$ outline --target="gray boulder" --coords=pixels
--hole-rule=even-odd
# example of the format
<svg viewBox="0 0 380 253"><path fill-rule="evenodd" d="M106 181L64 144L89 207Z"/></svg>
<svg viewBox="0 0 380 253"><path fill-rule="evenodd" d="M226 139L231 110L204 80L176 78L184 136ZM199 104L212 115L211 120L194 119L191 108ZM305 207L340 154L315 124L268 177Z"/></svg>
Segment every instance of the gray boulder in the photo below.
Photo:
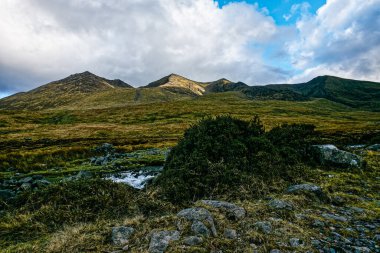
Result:
<svg viewBox="0 0 380 253"><path fill-rule="evenodd" d="M42 188L47 186L51 184L50 182L45 179L39 179L41 180L37 180L33 182L33 186L38 188Z"/></svg>
<svg viewBox="0 0 380 253"><path fill-rule="evenodd" d="M209 237L210 235L210 231L204 223L200 221L194 221L192 225L191 224L191 229L194 233L195 235Z"/></svg>
<svg viewBox="0 0 380 253"><path fill-rule="evenodd" d="M349 220L345 217L333 214L323 213L321 216L326 219L342 222L346 222Z"/></svg>
<svg viewBox="0 0 380 253"><path fill-rule="evenodd" d="M341 150L340 150L335 146L330 144L328 145L314 145L313 148L318 159L322 165L329 165L343 167L359 168L362 167L363 163L363 159L359 156L349 152Z"/></svg>
<svg viewBox="0 0 380 253"><path fill-rule="evenodd" d="M312 194L319 198L320 199L325 199L326 197L320 186L315 185L311 184L300 184L298 185L293 185L289 187L288 188L286 191L287 193L296 194Z"/></svg>
<svg viewBox="0 0 380 253"><path fill-rule="evenodd" d="M32 189L32 184L30 183L23 183L20 187L20 189L26 191Z"/></svg>
<svg viewBox="0 0 380 253"><path fill-rule="evenodd" d="M191 236L184 238L183 242L185 245L192 246L198 245L203 243L203 238L201 237L194 236Z"/></svg>
<svg viewBox="0 0 380 253"><path fill-rule="evenodd" d="M229 216L230 217L236 220L239 220L244 218L246 214L246 213L245 209L236 205L235 204L223 201L209 200L201 200L202 203L209 206L216 208L221 209L224 211L226 211Z"/></svg>
<svg viewBox="0 0 380 253"><path fill-rule="evenodd" d="M237 234L236 230L232 229L225 229L224 233L224 237L228 239L235 239L237 238Z"/></svg>
<svg viewBox="0 0 380 253"><path fill-rule="evenodd" d="M113 227L112 229L112 233L111 237L113 244L120 246L123 246L128 243L128 240L133 234L135 230L131 227L120 226L118 227Z"/></svg>
<svg viewBox="0 0 380 253"><path fill-rule="evenodd" d="M88 171L81 171L74 177L77 179L88 179L93 177L93 173Z"/></svg>
<svg viewBox="0 0 380 253"><path fill-rule="evenodd" d="M185 219L192 222L196 221L200 221L204 223L206 222L210 226L213 236L217 236L217 234L214 222L212 215L207 209L203 208L188 208L180 211L177 215L177 217Z"/></svg>
<svg viewBox="0 0 380 253"><path fill-rule="evenodd" d="M298 238L291 238L289 241L290 246L293 247L297 247L301 246L302 243L300 239Z"/></svg>
<svg viewBox="0 0 380 253"><path fill-rule="evenodd" d="M258 230L266 234L270 234L272 231L272 227L270 222L264 221L259 221L261 222L256 222L254 225Z"/></svg>
<svg viewBox="0 0 380 253"><path fill-rule="evenodd" d="M293 205L290 203L289 202L278 199L272 199L268 204L269 207L273 209L280 210L293 210Z"/></svg>
<svg viewBox="0 0 380 253"><path fill-rule="evenodd" d="M0 200L7 200L16 196L16 193L14 191L6 189L2 190L0 190Z"/></svg>
<svg viewBox="0 0 380 253"><path fill-rule="evenodd" d="M23 178L18 181L20 185L21 184L22 185L24 183L32 183L33 182L33 178L29 176L30 177L27 177Z"/></svg>
<svg viewBox="0 0 380 253"><path fill-rule="evenodd" d="M161 253L165 252L165 251L169 245L170 242L173 241L179 240L181 234L177 231L160 231L152 234L152 235L149 246L149 252L152 253Z"/></svg>

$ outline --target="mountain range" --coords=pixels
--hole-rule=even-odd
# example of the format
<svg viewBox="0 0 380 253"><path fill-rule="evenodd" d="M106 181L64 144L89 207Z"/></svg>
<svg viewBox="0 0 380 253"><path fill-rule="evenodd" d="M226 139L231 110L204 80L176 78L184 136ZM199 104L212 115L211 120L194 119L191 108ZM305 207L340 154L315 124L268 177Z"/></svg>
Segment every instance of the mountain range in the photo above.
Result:
<svg viewBox="0 0 380 253"><path fill-rule="evenodd" d="M291 84L273 84L262 86L250 86L241 82L233 82L223 78L212 82L197 82L175 74L171 74L142 87L136 88L118 79L114 80L109 80L86 71L82 73L74 74L60 80L48 83L30 91L18 93L0 100L0 109L13 110L37 110L61 108L81 109L88 108L104 108L132 104L162 102L185 99L192 99L202 96L206 96L212 93L235 93L244 99L257 100L272 100L305 101L317 98L322 98L351 107L375 111L380 111L380 83L347 79L331 76L319 76L305 83Z"/></svg>

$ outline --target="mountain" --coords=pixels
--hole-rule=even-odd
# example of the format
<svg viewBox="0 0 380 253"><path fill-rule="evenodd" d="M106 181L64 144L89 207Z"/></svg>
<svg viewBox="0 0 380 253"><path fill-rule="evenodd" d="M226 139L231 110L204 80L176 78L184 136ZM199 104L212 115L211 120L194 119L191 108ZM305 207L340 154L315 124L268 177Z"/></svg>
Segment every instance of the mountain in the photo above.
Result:
<svg viewBox="0 0 380 253"><path fill-rule="evenodd" d="M152 88L157 87L177 90L180 92L182 91L194 93L196 95L203 95L204 92L205 94L205 88L204 86L208 84L206 83L202 83L191 80L176 74L171 74L169 75L164 77L156 81L150 83L146 86L143 88Z"/></svg>
<svg viewBox="0 0 380 253"><path fill-rule="evenodd" d="M278 84L265 86L272 89L282 91L287 90L291 90L300 94L306 97L315 98L323 98L352 107L359 108L364 108L376 110L380 110L380 83L347 79L331 76L319 76L305 83L293 84Z"/></svg>
<svg viewBox="0 0 380 253"><path fill-rule="evenodd" d="M114 80L109 80L86 71L86 72L71 75L63 79L46 84L27 92L18 93L0 100L0 108L15 109L44 109L57 107L66 105L81 99L94 93L110 90L118 89L133 88L132 86L118 79Z"/></svg>
<svg viewBox="0 0 380 253"><path fill-rule="evenodd" d="M271 100L304 101L316 98L321 98L352 107L380 111L380 83L353 80L330 76L320 76L313 79L308 82L295 84L274 84L262 86L250 86L241 82L232 82L224 78L211 82L197 82L175 74L171 74L140 88L134 88L120 80L109 80L95 75L89 72L71 75L63 79L46 84L28 92L19 93L6 98L0 99L0 109L31 109L35 110L59 108L73 109L82 108L100 108L121 107L133 104L142 104L193 99L200 96L207 96L214 93L223 93L234 92L241 98L252 100Z"/></svg>

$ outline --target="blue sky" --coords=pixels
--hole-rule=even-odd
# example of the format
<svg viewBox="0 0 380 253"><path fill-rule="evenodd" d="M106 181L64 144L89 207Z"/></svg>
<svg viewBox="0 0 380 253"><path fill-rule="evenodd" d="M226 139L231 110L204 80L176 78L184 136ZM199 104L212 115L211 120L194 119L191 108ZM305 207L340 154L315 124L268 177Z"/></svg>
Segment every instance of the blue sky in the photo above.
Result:
<svg viewBox="0 0 380 253"><path fill-rule="evenodd" d="M275 1L263 0L217 0L218 4L213 0L149 0L127 1L91 0L14 0L0 2L0 97L17 92L29 90L51 81L61 79L71 74L89 71L109 79L120 79L136 87L149 83L171 73L176 73L197 81L212 81L221 78L244 82L250 85L263 85L271 83L293 83L304 82L321 75L333 75L347 78L376 81L380 82L380 0L363 1L359 0L279 0Z"/></svg>
<svg viewBox="0 0 380 253"><path fill-rule="evenodd" d="M245 2L249 4L258 4L259 8L266 8L269 12L268 14L275 20L276 24L281 25L290 25L294 24L299 17L301 12L297 12L294 16L287 20L283 17L291 13L292 6L299 5L303 3L307 3L310 6L309 11L311 14L315 14L320 7L326 3L326 0L314 0L310 1L294 0L245 0L247 1L239 0L216 0L220 7L227 5L232 2Z"/></svg>

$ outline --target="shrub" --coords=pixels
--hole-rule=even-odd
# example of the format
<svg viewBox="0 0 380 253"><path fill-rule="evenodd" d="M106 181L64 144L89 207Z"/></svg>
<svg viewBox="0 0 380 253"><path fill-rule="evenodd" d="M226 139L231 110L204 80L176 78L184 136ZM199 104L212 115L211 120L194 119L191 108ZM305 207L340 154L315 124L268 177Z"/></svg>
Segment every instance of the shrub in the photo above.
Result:
<svg viewBox="0 0 380 253"><path fill-rule="evenodd" d="M195 200L207 197L214 197L227 194L237 196L248 190L250 196L261 193L255 185L260 185L264 182L269 182L275 179L293 180L297 176L303 174L294 170L303 170L304 166L298 166L305 158L308 144L307 137L313 133L314 127L305 125L285 125L274 129L266 133L260 119L256 116L249 122L226 116L206 117L185 132L184 137L171 151L165 164L162 174L153 183L161 188L163 196L173 202L183 202Z"/></svg>

